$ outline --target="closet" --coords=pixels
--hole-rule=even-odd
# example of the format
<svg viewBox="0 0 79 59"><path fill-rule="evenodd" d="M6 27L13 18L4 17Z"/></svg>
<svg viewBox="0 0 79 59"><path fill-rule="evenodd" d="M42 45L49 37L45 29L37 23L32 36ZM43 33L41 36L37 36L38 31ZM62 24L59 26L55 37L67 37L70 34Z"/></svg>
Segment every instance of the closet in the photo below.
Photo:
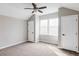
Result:
<svg viewBox="0 0 79 59"><path fill-rule="evenodd" d="M62 16L61 19L61 47L64 49L75 51L79 51L79 22L78 24L79 20L79 15L69 15L67 16Z"/></svg>

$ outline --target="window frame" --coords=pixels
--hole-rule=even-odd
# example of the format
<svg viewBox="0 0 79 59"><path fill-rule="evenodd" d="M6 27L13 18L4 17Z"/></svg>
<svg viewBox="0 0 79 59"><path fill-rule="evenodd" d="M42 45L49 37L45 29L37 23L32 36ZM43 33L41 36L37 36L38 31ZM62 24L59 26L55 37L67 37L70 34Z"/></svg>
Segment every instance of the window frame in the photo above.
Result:
<svg viewBox="0 0 79 59"><path fill-rule="evenodd" d="M48 20L47 26L48 24L47 29L48 34L45 35L51 35L48 33L50 33L49 29L50 31L49 26L50 28L49 21L50 19L54 19L57 18L58 20L58 17L56 17L54 18L44 19L40 19L39 21L39 35L43 35L44 34L40 34L41 30L40 32L40 24L41 20ZM57 27L59 25L58 23ZM58 37L58 34L57 35Z"/></svg>

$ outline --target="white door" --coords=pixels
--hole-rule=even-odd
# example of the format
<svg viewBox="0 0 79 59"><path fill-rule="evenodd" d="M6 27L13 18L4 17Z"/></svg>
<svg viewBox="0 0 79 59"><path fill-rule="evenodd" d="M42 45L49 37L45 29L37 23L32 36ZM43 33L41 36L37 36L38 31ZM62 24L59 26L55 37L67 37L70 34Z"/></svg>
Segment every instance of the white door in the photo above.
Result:
<svg viewBox="0 0 79 59"><path fill-rule="evenodd" d="M76 15L72 15L70 16L65 16L61 17L61 39L62 47L69 50L73 50L76 51L78 46L77 47L78 44L78 40L77 42L78 38L78 35L77 37L78 31L78 16Z"/></svg>
<svg viewBox="0 0 79 59"><path fill-rule="evenodd" d="M34 21L28 21L28 41L34 42Z"/></svg>

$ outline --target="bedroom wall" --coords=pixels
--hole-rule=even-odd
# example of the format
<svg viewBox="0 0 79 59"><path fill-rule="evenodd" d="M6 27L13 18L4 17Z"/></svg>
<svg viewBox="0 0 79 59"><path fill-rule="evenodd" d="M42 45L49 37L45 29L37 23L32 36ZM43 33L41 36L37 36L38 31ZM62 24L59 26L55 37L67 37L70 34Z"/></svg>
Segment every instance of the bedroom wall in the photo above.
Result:
<svg viewBox="0 0 79 59"><path fill-rule="evenodd" d="M35 42L39 42L39 15L35 15Z"/></svg>
<svg viewBox="0 0 79 59"><path fill-rule="evenodd" d="M28 41L27 40L27 24L26 20L23 20L12 17L4 16L5 15L0 15L0 49L4 48L15 45L20 43Z"/></svg>

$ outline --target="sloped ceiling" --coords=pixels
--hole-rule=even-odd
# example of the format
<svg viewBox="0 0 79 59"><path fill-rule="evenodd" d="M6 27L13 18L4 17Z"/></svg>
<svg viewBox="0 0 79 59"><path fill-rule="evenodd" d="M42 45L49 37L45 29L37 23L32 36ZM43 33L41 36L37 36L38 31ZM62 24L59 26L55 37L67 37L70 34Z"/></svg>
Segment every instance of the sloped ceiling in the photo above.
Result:
<svg viewBox="0 0 79 59"><path fill-rule="evenodd" d="M31 7L32 5L28 3L29 4L16 3L0 3L0 15L2 15L14 17L21 19L28 19L28 16L29 18L32 14L30 10L24 10L24 7Z"/></svg>
<svg viewBox="0 0 79 59"><path fill-rule="evenodd" d="M44 3L42 4L40 3L36 5L41 6L47 6L47 9L45 9L41 10L45 12L44 13L40 15L51 13L58 12L58 8L63 7L69 8L75 10L79 11L79 3Z"/></svg>
<svg viewBox="0 0 79 59"><path fill-rule="evenodd" d="M29 8L27 7L32 8L32 4L30 3L0 3L0 15L2 15L14 17L21 19L26 19L26 20L32 15L31 11L32 12L31 10L24 10L25 6L27 8ZM38 15L44 15L45 14L57 12L59 7L65 7L75 10L79 11L79 3L36 3L38 7L45 6L47 6L47 9L43 9L42 12L43 10L43 14L38 13L40 14Z"/></svg>

